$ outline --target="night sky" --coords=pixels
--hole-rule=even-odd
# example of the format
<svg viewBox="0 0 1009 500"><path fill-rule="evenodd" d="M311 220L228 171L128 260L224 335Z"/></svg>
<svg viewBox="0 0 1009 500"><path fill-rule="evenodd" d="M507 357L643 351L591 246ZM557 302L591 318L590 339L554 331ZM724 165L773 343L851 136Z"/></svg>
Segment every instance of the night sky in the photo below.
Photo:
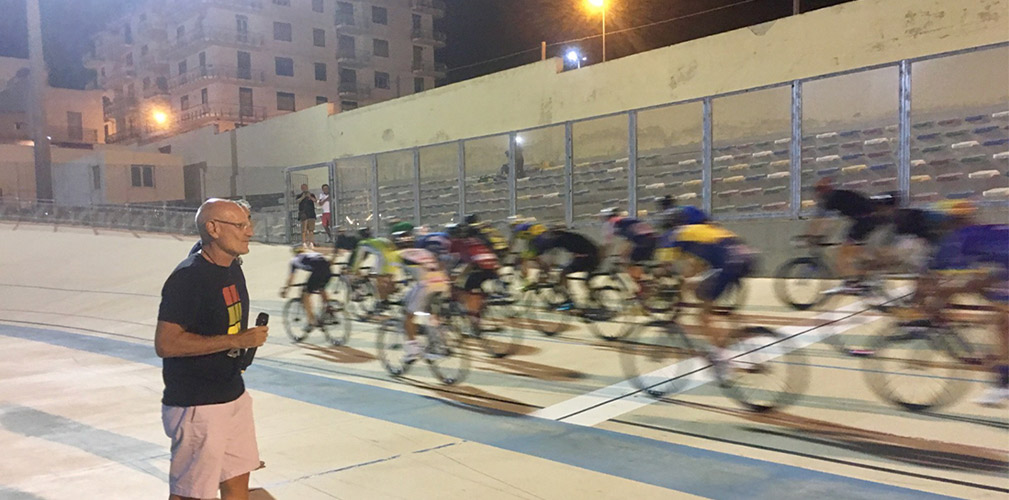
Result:
<svg viewBox="0 0 1009 500"><path fill-rule="evenodd" d="M600 18L584 9L584 0L446 0L448 15L438 23L448 36L448 46L437 53L439 61L446 63L450 69L446 84L491 73L539 60L541 40L549 43L548 56L560 56L570 48L580 49L588 58L587 65L601 60ZM791 14L792 0L614 0L607 18L607 55L610 59L785 17ZM106 20L144 0L41 0L46 59L51 71L50 84L61 87L82 88L90 80L89 73L81 64L81 57L87 49L89 36L101 29ZM27 36L24 0L0 0L0 55L27 57ZM802 0L803 12L847 2L852 0ZM619 30L684 16L689 17L623 33L612 33ZM595 37L577 42L560 43L585 37Z"/></svg>

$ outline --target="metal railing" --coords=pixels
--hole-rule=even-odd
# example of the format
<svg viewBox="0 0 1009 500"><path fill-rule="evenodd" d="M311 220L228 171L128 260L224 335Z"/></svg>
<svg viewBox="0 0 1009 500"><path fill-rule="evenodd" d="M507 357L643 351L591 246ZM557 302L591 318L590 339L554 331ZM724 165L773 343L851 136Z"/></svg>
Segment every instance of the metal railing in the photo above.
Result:
<svg viewBox="0 0 1009 500"><path fill-rule="evenodd" d="M168 88L171 90L185 86L197 82L208 80L219 80L234 81L247 84L265 83L267 74L263 71L256 71L249 68L234 67L230 66L209 65L207 66L201 66L173 78L168 81Z"/></svg>
<svg viewBox="0 0 1009 500"><path fill-rule="evenodd" d="M198 233L195 221L196 208L176 207L167 204L121 205L62 206L51 200L30 200L11 197L0 197L0 220L23 223L50 224L186 235L197 237ZM279 209L254 212L250 215L255 227L253 241L265 243L287 243L284 213Z"/></svg>
<svg viewBox="0 0 1009 500"><path fill-rule="evenodd" d="M264 35L255 32L239 31L234 28L211 26L196 29L173 41L168 49L168 54L173 57L195 51L197 47L208 45L225 45L243 48L257 48L262 46L264 42Z"/></svg>
<svg viewBox="0 0 1009 500"><path fill-rule="evenodd" d="M447 36L444 32L419 28L414 28L412 31L412 40L417 43L436 45L440 47L444 46L447 40Z"/></svg>

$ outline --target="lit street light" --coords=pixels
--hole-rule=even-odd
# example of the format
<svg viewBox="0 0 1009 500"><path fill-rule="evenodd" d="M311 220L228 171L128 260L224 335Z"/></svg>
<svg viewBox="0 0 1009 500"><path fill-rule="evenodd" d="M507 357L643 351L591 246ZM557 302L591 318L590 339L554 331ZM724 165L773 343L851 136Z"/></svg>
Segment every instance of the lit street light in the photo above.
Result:
<svg viewBox="0 0 1009 500"><path fill-rule="evenodd" d="M606 12L608 4L608 0L587 0L590 9L600 11L602 15L602 61L606 62Z"/></svg>
<svg viewBox="0 0 1009 500"><path fill-rule="evenodd" d="M167 114L162 111L157 111L153 113L153 118L155 122L159 125L164 125L167 121Z"/></svg>
<svg viewBox="0 0 1009 500"><path fill-rule="evenodd" d="M567 60L575 64L580 69L582 61L587 58L581 56L576 50L569 50L566 54Z"/></svg>

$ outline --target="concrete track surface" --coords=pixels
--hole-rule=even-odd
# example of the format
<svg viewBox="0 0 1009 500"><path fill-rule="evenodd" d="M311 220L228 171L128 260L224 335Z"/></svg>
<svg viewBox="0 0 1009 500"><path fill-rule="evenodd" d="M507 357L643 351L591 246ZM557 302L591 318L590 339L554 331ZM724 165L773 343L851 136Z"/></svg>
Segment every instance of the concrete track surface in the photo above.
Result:
<svg viewBox="0 0 1009 500"><path fill-rule="evenodd" d="M660 401L635 391L622 364L626 344L598 339L579 326L552 338L528 330L516 356L498 360L472 349L472 373L458 386L443 386L421 365L400 380L389 377L375 356L376 326L356 323L348 346L330 347L317 331L302 344L290 343L280 323L283 301L278 297L290 255L287 247L254 245L244 264L254 313L265 311L272 314L270 338L245 376L254 401L259 445L266 467L251 476L256 498L301 499L371 499L766 498L1006 498L1009 493L1009 410L978 407L971 402L990 377L981 370L955 370L964 397L934 413L910 413L878 398L866 385L864 361L843 355L820 340L835 334L872 336L885 331L888 320L853 302L836 305L838 313L792 313L777 301L767 280L753 280L743 313L747 321L798 334L807 386L796 403L780 411L760 414L745 411L718 390L704 366ZM152 347L161 284L194 242L185 237L0 222L0 450L0 499L166 498L169 443L160 423L161 364Z"/></svg>

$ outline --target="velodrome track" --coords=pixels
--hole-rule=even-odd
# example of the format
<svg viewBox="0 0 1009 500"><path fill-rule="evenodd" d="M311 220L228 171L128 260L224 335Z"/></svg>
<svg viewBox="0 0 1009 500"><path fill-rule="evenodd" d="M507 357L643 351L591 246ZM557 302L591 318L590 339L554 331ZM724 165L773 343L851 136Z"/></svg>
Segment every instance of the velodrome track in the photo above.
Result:
<svg viewBox="0 0 1009 500"><path fill-rule="evenodd" d="M325 499L464 498L934 498L1004 498L1009 492L1009 410L977 407L971 401L989 377L979 370L964 376L970 392L956 403L933 414L911 414L879 399L865 386L863 363L816 342L802 349L809 372L808 389L794 405L778 413L754 414L742 410L709 382L658 401L628 391L620 361L621 344L599 340L580 328L552 338L528 331L517 356L496 361L475 350L472 374L459 386L443 387L420 365L404 380L391 379L374 356L375 326L356 324L349 345L333 349L316 331L304 345L291 344L280 325L282 301L277 293L287 273L288 247L254 245L244 264L254 312L271 312L271 336L245 377L255 403L258 442L266 467L251 476L259 498ZM190 237L0 222L0 448L0 498L163 498L167 493L168 443L160 424L160 363L152 346L161 283L194 243ZM833 323L815 314L791 313L778 303L767 280L752 280L744 314L753 323L803 330L810 340L841 331L867 335L884 329L886 320L849 303L845 320Z"/></svg>

